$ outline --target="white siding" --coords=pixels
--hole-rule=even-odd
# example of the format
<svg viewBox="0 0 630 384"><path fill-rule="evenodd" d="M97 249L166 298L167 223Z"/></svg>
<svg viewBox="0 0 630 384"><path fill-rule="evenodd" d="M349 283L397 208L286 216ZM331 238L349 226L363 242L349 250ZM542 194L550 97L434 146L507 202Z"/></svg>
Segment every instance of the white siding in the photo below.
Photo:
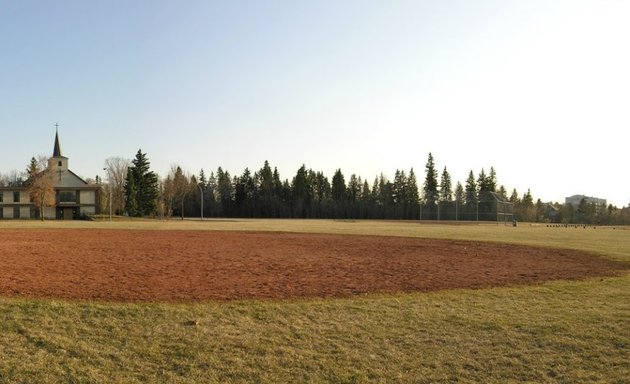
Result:
<svg viewBox="0 0 630 384"><path fill-rule="evenodd" d="M30 197L27 191L20 191L20 203L24 203L26 204L30 203ZM21 218L25 218L29 217L30 213L25 216L21 214ZM21 209L23 209L22 207Z"/></svg>
<svg viewBox="0 0 630 384"><path fill-rule="evenodd" d="M26 219L30 218L30 206L28 207L20 207L20 218L22 219Z"/></svg>
<svg viewBox="0 0 630 384"><path fill-rule="evenodd" d="M95 204L95 191L80 191L80 200L81 204Z"/></svg>
<svg viewBox="0 0 630 384"><path fill-rule="evenodd" d="M44 210L44 215L45 219L55 219L56 217L56 211L54 207L45 207Z"/></svg>

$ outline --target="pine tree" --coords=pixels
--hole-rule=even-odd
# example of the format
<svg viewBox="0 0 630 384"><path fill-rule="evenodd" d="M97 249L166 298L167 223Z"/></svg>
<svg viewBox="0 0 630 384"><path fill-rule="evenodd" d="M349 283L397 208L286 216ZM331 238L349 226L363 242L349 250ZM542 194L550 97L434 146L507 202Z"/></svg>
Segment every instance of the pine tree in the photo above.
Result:
<svg viewBox="0 0 630 384"><path fill-rule="evenodd" d="M412 167L407 178L406 193L406 206L405 219L417 219L419 211L419 192L418 188L417 179Z"/></svg>
<svg viewBox="0 0 630 384"><path fill-rule="evenodd" d="M219 202L218 211L218 216L228 217L232 215L233 197L234 193L233 188L231 177L228 171L223 171L221 167L217 168L217 197Z"/></svg>
<svg viewBox="0 0 630 384"><path fill-rule="evenodd" d="M453 198L452 184L450 175L445 166L441 175L440 188L440 200L443 202L451 202Z"/></svg>
<svg viewBox="0 0 630 384"><path fill-rule="evenodd" d="M41 168L39 164L39 163L35 157L32 157L28 165L25 173L27 178L25 182L25 185L29 185L32 180L36 178L39 173L41 172Z"/></svg>
<svg viewBox="0 0 630 384"><path fill-rule="evenodd" d="M497 177L495 169L491 166L489 174L487 178L486 184L488 191L492 192L496 192L497 190Z"/></svg>
<svg viewBox="0 0 630 384"><path fill-rule="evenodd" d="M125 196L125 208L129 216L140 216L139 212L138 203L138 188L133 168L129 166L127 173L127 175L124 186Z"/></svg>
<svg viewBox="0 0 630 384"><path fill-rule="evenodd" d="M260 209L263 217L272 217L274 194L274 184L273 173L267 160L265 160L264 164L257 174L257 189L259 190L260 202Z"/></svg>
<svg viewBox="0 0 630 384"><path fill-rule="evenodd" d="M334 174L332 179L331 188L331 195L333 202L334 209L333 210L333 217L337 218L340 217L346 218L346 209L347 205L346 198L346 192L347 194L345 179L343 174L340 169L337 169Z"/></svg>
<svg viewBox="0 0 630 384"><path fill-rule="evenodd" d="M465 198L465 194L464 189L461 183L457 182L455 190L455 220L459 220L459 219L461 215L462 206Z"/></svg>
<svg viewBox="0 0 630 384"><path fill-rule="evenodd" d="M465 203L468 209L472 208L478 202L477 195L477 184L474 177L473 171L471 170L465 184Z"/></svg>
<svg viewBox="0 0 630 384"><path fill-rule="evenodd" d="M332 199L336 202L340 202L345 201L346 197L346 186L345 179L340 169L337 169L334 174L332 180L331 189Z"/></svg>
<svg viewBox="0 0 630 384"><path fill-rule="evenodd" d="M461 204L462 203L465 201L465 196L464 189L461 183L459 182L457 182L455 190L455 201L456 201Z"/></svg>
<svg viewBox="0 0 630 384"><path fill-rule="evenodd" d="M428 159L425 167L426 171L426 175L423 189L424 195L427 205L432 206L434 205L438 197L437 188L438 188L437 171L436 171L433 157L431 153L429 153Z"/></svg>
<svg viewBox="0 0 630 384"><path fill-rule="evenodd" d="M145 153L144 155L139 149L135 158L132 162L132 166L128 168L127 178L125 182L125 194L127 202L126 205L129 215L134 216L148 216L156 213L157 205L157 200L159 193L157 175L150 170L150 163Z"/></svg>
<svg viewBox="0 0 630 384"><path fill-rule="evenodd" d="M307 177L308 179L308 172L304 164L298 169L295 177L293 179L291 187L293 217L306 218L308 209L310 203L308 200L308 191L309 187Z"/></svg>

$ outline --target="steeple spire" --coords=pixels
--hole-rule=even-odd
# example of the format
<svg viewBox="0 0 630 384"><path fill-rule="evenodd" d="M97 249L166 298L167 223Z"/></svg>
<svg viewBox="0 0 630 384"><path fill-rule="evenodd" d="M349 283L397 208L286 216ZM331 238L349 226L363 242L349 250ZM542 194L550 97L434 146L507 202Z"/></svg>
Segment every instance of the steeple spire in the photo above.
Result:
<svg viewBox="0 0 630 384"><path fill-rule="evenodd" d="M53 153L53 157L62 157L61 149L59 141L58 132L58 124L56 123L55 125L56 129L55 140Z"/></svg>

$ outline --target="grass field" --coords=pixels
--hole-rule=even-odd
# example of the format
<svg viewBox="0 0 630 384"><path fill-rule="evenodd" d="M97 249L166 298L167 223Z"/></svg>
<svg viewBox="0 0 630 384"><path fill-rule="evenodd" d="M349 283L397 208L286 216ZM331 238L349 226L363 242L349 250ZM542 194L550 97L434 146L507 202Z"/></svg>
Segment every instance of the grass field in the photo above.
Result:
<svg viewBox="0 0 630 384"><path fill-rule="evenodd" d="M533 286L393 295L370 295L348 299L176 304L127 304L0 298L0 383L38 382L43 383L70 382L435 382L507 382L626 383L630 374L630 274L619 277L568 282L562 281ZM174 221L164 222L153 221L91 222L0 222L1 228L67 227L141 229L256 230L392 235L509 242L544 246L583 249L618 260L630 261L630 228L548 228L544 226L444 225L406 222L298 220Z"/></svg>

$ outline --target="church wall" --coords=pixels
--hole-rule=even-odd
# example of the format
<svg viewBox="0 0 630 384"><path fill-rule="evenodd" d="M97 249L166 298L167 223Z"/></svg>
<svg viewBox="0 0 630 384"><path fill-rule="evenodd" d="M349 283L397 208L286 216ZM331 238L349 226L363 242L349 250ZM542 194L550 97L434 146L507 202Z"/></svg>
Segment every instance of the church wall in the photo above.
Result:
<svg viewBox="0 0 630 384"><path fill-rule="evenodd" d="M80 191L80 200L81 204L94 204L96 203L95 198L95 191Z"/></svg>
<svg viewBox="0 0 630 384"><path fill-rule="evenodd" d="M94 215L97 210L97 200L98 186L90 185L80 177L68 169L68 158L62 155L57 133L56 135L53 155L49 160L48 166L55 176L53 183L57 200L56 207L44 207L44 219L54 219L58 217L68 219L86 215ZM0 219L11 219L16 218L25 219L34 218L37 209L31 201L26 186L16 187L0 187ZM17 192L19 197L16 202Z"/></svg>
<svg viewBox="0 0 630 384"><path fill-rule="evenodd" d="M56 211L55 207L45 207L44 210L44 218L47 219L55 219L56 217Z"/></svg>
<svg viewBox="0 0 630 384"><path fill-rule="evenodd" d="M27 207L20 207L20 218L23 219L27 219L31 217L31 207L29 206L25 206Z"/></svg>
<svg viewBox="0 0 630 384"><path fill-rule="evenodd" d="M28 193L26 192L28 191L20 191L20 196L19 203L22 204L30 204L30 198ZM23 217L28 217L28 215L26 216L20 216Z"/></svg>

